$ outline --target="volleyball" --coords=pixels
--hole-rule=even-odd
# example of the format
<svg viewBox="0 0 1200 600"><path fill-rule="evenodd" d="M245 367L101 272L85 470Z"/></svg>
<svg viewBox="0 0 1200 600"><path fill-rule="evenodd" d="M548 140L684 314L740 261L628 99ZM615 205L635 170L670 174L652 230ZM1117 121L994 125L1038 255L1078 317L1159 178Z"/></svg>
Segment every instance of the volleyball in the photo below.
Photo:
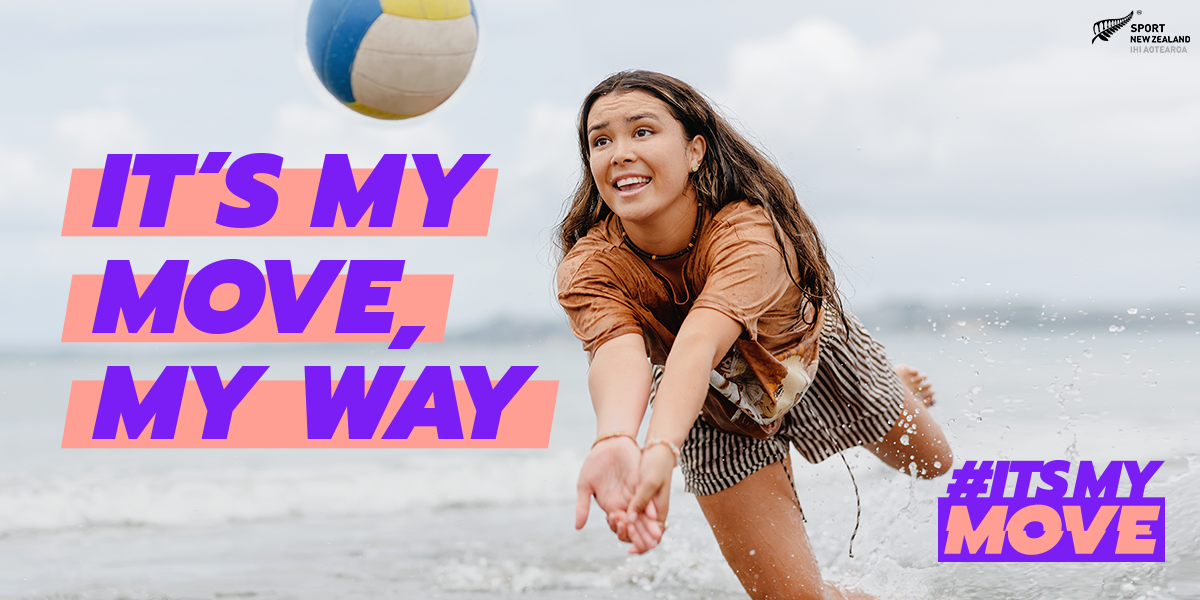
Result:
<svg viewBox="0 0 1200 600"><path fill-rule="evenodd" d="M356 112L382 119L403 119L426 113L443 103L462 83L468 72L476 50L478 29L471 0L314 0L308 15L307 46L310 59L321 83L337 99Z"/></svg>

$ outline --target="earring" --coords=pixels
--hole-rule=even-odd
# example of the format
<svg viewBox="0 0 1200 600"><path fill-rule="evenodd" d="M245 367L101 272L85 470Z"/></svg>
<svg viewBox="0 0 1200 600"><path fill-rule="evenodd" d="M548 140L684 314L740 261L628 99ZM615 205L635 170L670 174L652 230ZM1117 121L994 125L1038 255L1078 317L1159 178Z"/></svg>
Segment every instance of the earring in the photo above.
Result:
<svg viewBox="0 0 1200 600"><path fill-rule="evenodd" d="M697 172L699 168L699 164L695 164L697 165L693 165L691 169L692 172Z"/></svg>

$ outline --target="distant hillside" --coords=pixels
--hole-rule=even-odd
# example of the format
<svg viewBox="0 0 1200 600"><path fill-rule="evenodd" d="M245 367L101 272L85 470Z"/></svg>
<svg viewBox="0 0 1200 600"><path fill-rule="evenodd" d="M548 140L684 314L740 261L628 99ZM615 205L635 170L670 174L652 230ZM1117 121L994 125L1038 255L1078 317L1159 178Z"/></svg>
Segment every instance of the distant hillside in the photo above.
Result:
<svg viewBox="0 0 1200 600"><path fill-rule="evenodd" d="M575 339L563 317L540 320L502 315L479 325L463 330L455 331L447 330L445 337L446 342L472 342L505 343L561 341L574 342Z"/></svg>
<svg viewBox="0 0 1200 600"><path fill-rule="evenodd" d="M896 333L935 334L978 331L984 328L1065 333L1078 332L1164 331L1200 331L1196 323L1196 314L1200 307L1168 306L1079 306L1026 303L934 305L918 301L894 301L878 305L851 308L870 329ZM447 331L445 340L449 342L527 343L575 340L563 318L536 319L502 316L464 330Z"/></svg>
<svg viewBox="0 0 1200 600"><path fill-rule="evenodd" d="M1165 305L1135 306L1089 306L1022 303L1009 303L985 305L962 303L938 306L919 302L896 301L856 310L856 314L872 328L896 332L927 333L944 333L961 330L966 331L994 328L1031 331L1080 332L1159 331L1176 330L1197 331L1196 314L1200 307L1169 306Z"/></svg>

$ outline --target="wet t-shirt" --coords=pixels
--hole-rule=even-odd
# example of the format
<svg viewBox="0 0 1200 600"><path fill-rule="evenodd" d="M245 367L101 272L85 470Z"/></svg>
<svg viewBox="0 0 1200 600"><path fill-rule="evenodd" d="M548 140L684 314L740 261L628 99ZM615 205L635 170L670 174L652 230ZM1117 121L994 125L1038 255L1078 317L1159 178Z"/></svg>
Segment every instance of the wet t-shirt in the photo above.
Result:
<svg viewBox="0 0 1200 600"><path fill-rule="evenodd" d="M812 327L811 307L807 324L801 317L802 292L793 282L797 272L796 259L785 239L789 256L787 262L770 220L761 207L742 201L731 203L710 218L703 218L696 244L685 260L682 273L685 289L676 290L623 243L620 225L614 215L593 227L568 253L557 271L558 299L568 315L571 328L589 354L611 339L630 333L643 334L651 361L663 365L673 340L690 309L701 307L717 310L743 326L743 336L756 341L772 354L780 357L806 340L813 342L820 330Z"/></svg>

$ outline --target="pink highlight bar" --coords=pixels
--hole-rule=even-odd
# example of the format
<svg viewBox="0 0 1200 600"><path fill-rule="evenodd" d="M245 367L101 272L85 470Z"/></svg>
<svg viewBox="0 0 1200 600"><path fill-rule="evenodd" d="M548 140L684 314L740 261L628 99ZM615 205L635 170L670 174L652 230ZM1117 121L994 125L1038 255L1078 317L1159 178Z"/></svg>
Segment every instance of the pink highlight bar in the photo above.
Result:
<svg viewBox="0 0 1200 600"><path fill-rule="evenodd" d="M138 226L150 175L129 175L117 227L93 227L103 169L73 169L61 236L458 236L487 236L498 169L479 169L455 198L448 227L422 227L428 200L417 169L406 169L400 188L394 221L391 227L368 227L370 209L355 227L347 227L339 210L333 227L310 227L321 169L283 169L277 180L268 175L260 175L279 195L278 210L272 219L261 226L250 228L224 227L216 223L217 210L221 203L244 208L248 203L232 194L225 186L225 169L218 173L200 173L175 179L165 227L142 227ZM353 169L356 184L361 188L372 169Z"/></svg>
<svg viewBox="0 0 1200 600"><path fill-rule="evenodd" d="M443 340L454 275L407 274L398 282L374 282L373 287L391 286L388 305L372 306L370 311L393 312L392 331L388 333L339 333L335 331L347 275L339 275L303 333L279 333L275 320L272 301L269 292L258 314L249 324L239 330L223 334L211 334L200 331L189 323L181 305L174 333L152 333L149 318L136 333L128 332L123 316L119 319L116 333L92 333L104 275L72 275L62 342L231 342L238 343L277 342L310 343L343 342L390 343L401 326L425 326L416 342L433 343ZM235 286L227 284L216 288L210 304L217 309L227 309L235 304L238 292ZM139 293L143 293L155 275L134 275ZM302 289L311 275L299 274L293 276L296 290ZM189 273L185 286L192 280Z"/></svg>
<svg viewBox="0 0 1200 600"><path fill-rule="evenodd" d="M495 439L440 439L434 427L415 427L408 439L380 439L415 382L400 381L372 439L349 439L346 415L330 439L307 439L305 381L258 381L233 412L227 439L202 439L206 409L195 381L189 380L184 392L174 439L151 439L151 425L145 428L138 439L129 439L123 424L117 428L117 439L92 439L103 383L99 381L73 381L61 448L548 448L558 385L557 381L527 381L503 410ZM455 381L455 391L465 438L469 437L476 412L464 381ZM139 397L144 397L154 381L135 381Z"/></svg>

